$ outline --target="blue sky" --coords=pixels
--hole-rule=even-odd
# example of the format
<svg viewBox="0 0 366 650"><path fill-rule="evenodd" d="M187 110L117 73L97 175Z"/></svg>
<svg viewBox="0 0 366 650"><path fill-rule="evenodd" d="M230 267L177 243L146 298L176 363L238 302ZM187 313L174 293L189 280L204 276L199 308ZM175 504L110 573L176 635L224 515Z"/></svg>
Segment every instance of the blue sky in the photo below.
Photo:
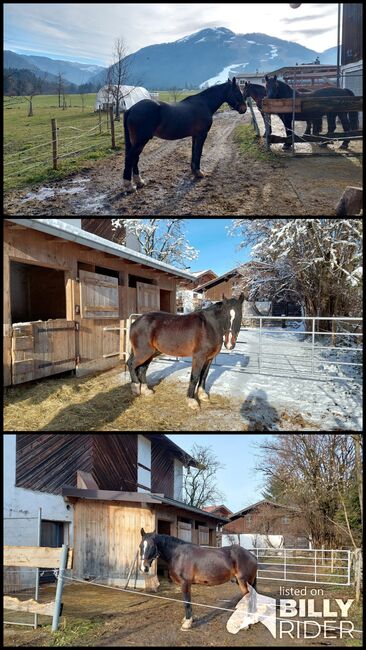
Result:
<svg viewBox="0 0 366 650"><path fill-rule="evenodd" d="M217 472L217 483L219 490L225 494L224 504L234 513L251 504L259 501L263 498L261 492L263 488L263 476L255 469L255 465L259 463L260 452L255 445L260 442L273 436L269 434L168 434L169 438L185 451L190 452L194 443L206 447L211 447L213 453L226 468Z"/></svg>
<svg viewBox="0 0 366 650"><path fill-rule="evenodd" d="M174 41L205 28L226 27L236 33L260 32L297 43L320 52L337 44L337 3L304 3L295 10L286 3L89 3L21 3L4 3L4 47L20 54L32 54L48 56L52 58L107 66L111 64L113 43L116 38L123 39L128 55L144 47L154 44Z"/></svg>
<svg viewBox="0 0 366 650"><path fill-rule="evenodd" d="M249 260L250 249L246 248L238 250L238 246L241 241L241 237L230 237L224 227L232 225L232 219L214 219L210 218L202 219L186 219L186 233L189 244L200 251L199 257L195 260L187 263L191 268L189 269L193 272L202 270L211 269L220 275L234 268L240 264Z"/></svg>

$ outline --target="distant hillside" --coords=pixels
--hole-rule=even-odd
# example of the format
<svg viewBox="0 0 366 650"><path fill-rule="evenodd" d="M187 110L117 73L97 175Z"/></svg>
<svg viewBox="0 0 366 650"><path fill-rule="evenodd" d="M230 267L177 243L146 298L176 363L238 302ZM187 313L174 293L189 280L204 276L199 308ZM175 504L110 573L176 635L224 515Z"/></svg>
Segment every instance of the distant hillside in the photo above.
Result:
<svg viewBox="0 0 366 650"><path fill-rule="evenodd" d="M323 60L322 54L295 43L259 33L237 34L226 28L204 29L171 43L165 43L146 47L127 57L130 73L126 83L133 85L141 85L149 89L160 89L197 87L206 82L213 83L227 79L229 71L242 72L269 71L284 66L313 62L318 55L321 63L336 63L336 48L331 48L324 53L327 60ZM104 85L106 72L91 77L90 81L100 86Z"/></svg>
<svg viewBox="0 0 366 650"><path fill-rule="evenodd" d="M4 50L4 62L3 67L7 68L28 69L35 73L45 72L57 76L60 72L66 81L79 85L89 82L90 78L99 72L106 70L102 66L83 64L77 62L73 62L61 60L55 60L48 57L28 55L20 55L8 50Z"/></svg>

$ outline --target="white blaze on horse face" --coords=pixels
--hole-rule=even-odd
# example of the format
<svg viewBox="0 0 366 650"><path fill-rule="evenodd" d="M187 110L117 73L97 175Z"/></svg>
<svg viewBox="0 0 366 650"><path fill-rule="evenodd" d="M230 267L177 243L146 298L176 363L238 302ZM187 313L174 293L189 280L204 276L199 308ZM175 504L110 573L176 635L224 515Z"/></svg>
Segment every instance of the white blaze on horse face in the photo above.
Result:
<svg viewBox="0 0 366 650"><path fill-rule="evenodd" d="M147 545L147 541L145 540L143 543L143 550L141 560L141 572L144 572L144 561L146 550Z"/></svg>
<svg viewBox="0 0 366 650"><path fill-rule="evenodd" d="M233 310L230 310L230 327L228 341L228 348L229 350L233 349L232 336L232 329L233 323L235 316L235 310L231 309Z"/></svg>

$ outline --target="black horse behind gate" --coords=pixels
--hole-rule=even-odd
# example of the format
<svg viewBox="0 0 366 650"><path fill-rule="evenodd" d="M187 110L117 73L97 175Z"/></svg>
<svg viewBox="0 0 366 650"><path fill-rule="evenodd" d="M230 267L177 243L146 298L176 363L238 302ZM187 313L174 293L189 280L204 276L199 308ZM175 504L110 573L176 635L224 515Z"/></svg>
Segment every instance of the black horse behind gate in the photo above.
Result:
<svg viewBox="0 0 366 650"><path fill-rule="evenodd" d="M321 118L326 113L328 120L328 133L334 133L336 126L336 115L338 115L345 133L349 131L358 129L358 112L351 112L327 113L325 109L321 115L319 111L309 112L295 113L295 121L302 121L317 120L317 129L321 128ZM293 98L293 88L286 83L277 79L277 76L271 77L265 75L266 83L267 97L271 99ZM325 87L307 93L306 97L340 97L354 96L352 90L333 87ZM283 121L286 131L287 136L291 135L292 113L285 113L279 115ZM349 143L349 139L345 139L340 147L347 150ZM295 97L299 97L304 96L295 89ZM283 148L287 149L292 146L286 142Z"/></svg>
<svg viewBox="0 0 366 650"><path fill-rule="evenodd" d="M264 127L266 126L265 121L265 114L262 107L263 105L263 101L267 96L267 91L266 87L260 84L254 84L250 81L246 81L244 85L243 94L244 101L249 97L253 98L261 114L264 123ZM306 127L305 133L310 135L312 124L313 126L314 134L321 126L321 117L320 120L320 125L318 120L313 122L309 120ZM271 114L268 113L267 116L269 123L269 134L272 131L271 126ZM306 89L302 89L298 91L305 95L309 93L310 91ZM282 115L278 116L282 119Z"/></svg>
<svg viewBox="0 0 366 650"><path fill-rule="evenodd" d="M174 537L152 533L146 533L142 527L141 532L142 540L140 545L141 571L148 573L154 560L160 557L167 562L171 579L177 584L181 585L184 600L185 614L182 624L181 630L186 631L192 627L193 620L191 602L191 585L196 584L212 586L222 584L234 578L237 582L244 596L249 592L248 583L255 591L257 574L257 559L248 551L238 545L219 548L206 548L186 542ZM256 606L256 592L252 590L250 598L250 611L254 611Z"/></svg>
<svg viewBox="0 0 366 650"><path fill-rule="evenodd" d="M201 178L203 174L200 169L200 163L203 146L213 121L212 116L225 101L231 108L242 114L246 113L246 105L241 92L234 77L231 81L216 85L174 104L147 99L139 101L124 113L125 149L125 164L123 176L123 183L125 191L134 191L137 187L141 187L145 184L140 176L138 166L140 155L147 142L155 136L168 140L174 140L192 136L192 148L191 169L196 178ZM133 182L130 180L133 173Z"/></svg>
<svg viewBox="0 0 366 650"><path fill-rule="evenodd" d="M205 390L206 379L213 359L219 352L223 343L228 350L232 350L235 346L237 337L241 326L244 296L242 293L239 298L226 299L211 306L186 315L178 315L162 312L150 312L139 317L132 325L130 331L130 339L132 351L127 363L131 377L133 395L153 395L153 391L148 388L146 380L146 372L151 361L162 353L173 356L182 357L192 357L192 370L188 392L188 405L192 408L198 408L198 403L194 398L196 387L198 383L198 396L200 400L207 400L208 396Z"/></svg>

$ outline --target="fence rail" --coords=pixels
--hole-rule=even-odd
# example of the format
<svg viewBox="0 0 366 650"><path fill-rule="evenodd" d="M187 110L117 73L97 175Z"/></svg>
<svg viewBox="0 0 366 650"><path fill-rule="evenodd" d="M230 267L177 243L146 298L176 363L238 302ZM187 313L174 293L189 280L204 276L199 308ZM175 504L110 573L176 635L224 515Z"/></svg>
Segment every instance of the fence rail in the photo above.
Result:
<svg viewBox="0 0 366 650"><path fill-rule="evenodd" d="M258 579L316 584L347 586L351 585L351 551L339 549L290 549L286 548L278 549L254 549L249 549L258 559ZM303 560L299 564L297 560ZM277 567L273 569L269 567Z"/></svg>
<svg viewBox="0 0 366 650"><path fill-rule="evenodd" d="M270 374L267 370L274 370L264 362L276 361L276 375L281 369L278 364L278 357L284 359L287 364L286 372L293 371L293 361L301 362L302 366L295 369L292 376L299 376L320 379L355 381L353 376L342 376L326 373L326 366L336 366L354 368L363 368L362 361L339 361L335 359L328 360L317 356L317 352L326 351L332 353L349 351L349 352L362 355L363 347L328 345L316 345L316 336L328 336L333 340L337 337L363 337L363 332L337 331L340 322L349 322L362 325L363 318L347 317L296 317L274 316L244 316L243 321L259 320L258 335L258 344L257 351L251 351L243 350L243 354L253 357L257 357L257 365L249 370L226 365L232 372L257 372L261 374ZM265 349L268 344L264 340L266 335L276 336L291 335L296 337L303 336L311 336L311 345L296 345L296 352L300 350L309 352L306 354L292 354L287 351L280 350L280 343L276 343L276 352L272 352ZM277 331L263 328L265 321L281 321L282 325L288 321L312 321L311 331L289 330L284 327ZM126 342L123 354L126 360L131 352L129 332L133 321L142 314L130 314L124 329ZM332 329L328 331L318 331L320 321L332 321ZM212 363L216 366L225 367L224 355L219 353ZM160 355L154 362L164 359L171 359L176 361L185 362L182 358ZM235 348L239 351L242 344L239 340Z"/></svg>

